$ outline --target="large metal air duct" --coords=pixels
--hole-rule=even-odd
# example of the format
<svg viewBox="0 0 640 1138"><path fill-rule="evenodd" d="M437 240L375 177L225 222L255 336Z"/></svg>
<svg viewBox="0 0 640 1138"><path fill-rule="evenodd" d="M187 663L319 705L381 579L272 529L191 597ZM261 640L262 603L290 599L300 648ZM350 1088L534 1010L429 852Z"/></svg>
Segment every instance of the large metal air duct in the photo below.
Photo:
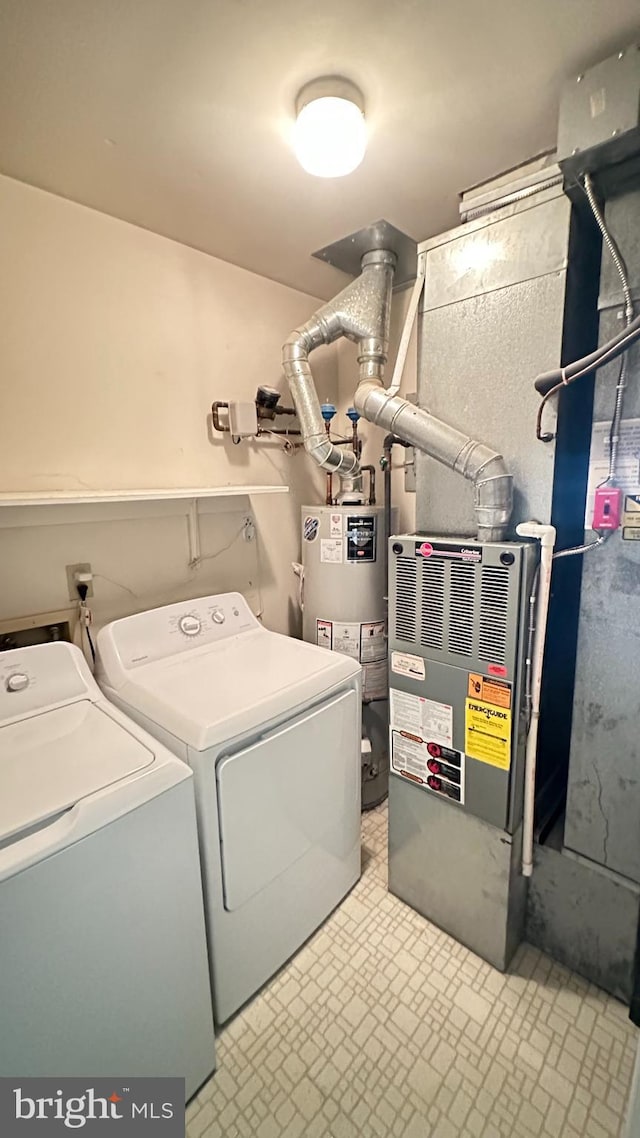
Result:
<svg viewBox="0 0 640 1138"><path fill-rule="evenodd" d="M304 325L289 336L283 348L283 368L290 387L306 450L320 466L345 478L357 476L360 468L356 455L333 445L328 438L308 359L310 352L321 344L329 344L343 336L358 344L359 382L353 404L362 417L410 444L461 474L474 484L478 539L482 541L503 540L512 509L513 480L501 455L398 396L387 392L382 381L387 356L392 289L396 257L391 250L377 248L365 253L361 262L361 274L336 297L325 305Z"/></svg>

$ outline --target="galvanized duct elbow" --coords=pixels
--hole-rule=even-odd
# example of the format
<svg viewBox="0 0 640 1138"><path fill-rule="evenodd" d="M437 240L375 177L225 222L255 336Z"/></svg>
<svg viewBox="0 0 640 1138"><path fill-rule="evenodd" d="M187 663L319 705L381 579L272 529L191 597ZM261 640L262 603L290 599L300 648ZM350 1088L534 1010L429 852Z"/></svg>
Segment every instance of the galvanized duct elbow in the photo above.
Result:
<svg viewBox="0 0 640 1138"><path fill-rule="evenodd" d="M374 250L363 256L361 275L332 300L325 305L304 325L289 336L283 348L283 369L289 385L300 425L305 449L321 467L345 477L352 477L360 473L357 455L334 446L328 439L308 360L310 352L321 344L330 344L342 336L358 343L359 350L360 380L381 380L387 357L392 284L396 259L392 251Z"/></svg>
<svg viewBox="0 0 640 1138"><path fill-rule="evenodd" d="M299 421L305 448L320 466L345 478L358 476L360 468L357 456L334 445L328 438L309 364L309 355L318 345L331 343L343 336L357 343L360 381L353 404L362 417L433 457L472 482L475 489L475 513L480 541L502 540L512 513L513 481L501 455L396 395L389 394L381 384L387 356L392 284L396 258L390 250L374 250L363 256L361 275L321 309L303 326L290 335L283 348L283 369L289 385Z"/></svg>
<svg viewBox="0 0 640 1138"><path fill-rule="evenodd" d="M460 474L475 485L475 508L478 541L499 541L503 539L511 515L513 496L513 480L501 455L398 396L389 395L379 382L366 381L359 384L353 404L362 417L404 440Z"/></svg>

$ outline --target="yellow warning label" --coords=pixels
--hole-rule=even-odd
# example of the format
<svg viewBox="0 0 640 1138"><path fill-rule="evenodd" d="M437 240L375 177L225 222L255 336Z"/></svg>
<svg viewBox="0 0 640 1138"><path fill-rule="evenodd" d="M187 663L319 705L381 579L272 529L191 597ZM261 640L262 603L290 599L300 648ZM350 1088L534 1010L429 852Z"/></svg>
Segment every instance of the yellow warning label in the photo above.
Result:
<svg viewBox="0 0 640 1138"><path fill-rule="evenodd" d="M511 709L498 707L486 702L467 697L466 704L465 735L465 748L467 756L507 771L510 767L511 749Z"/></svg>
<svg viewBox="0 0 640 1138"><path fill-rule="evenodd" d="M626 495L624 501L624 508L622 518L622 536L623 540L640 540L640 495Z"/></svg>
<svg viewBox="0 0 640 1138"><path fill-rule="evenodd" d="M505 682L487 678L480 674L470 673L468 681L468 696L474 700L488 703L500 707L511 708L511 685Z"/></svg>

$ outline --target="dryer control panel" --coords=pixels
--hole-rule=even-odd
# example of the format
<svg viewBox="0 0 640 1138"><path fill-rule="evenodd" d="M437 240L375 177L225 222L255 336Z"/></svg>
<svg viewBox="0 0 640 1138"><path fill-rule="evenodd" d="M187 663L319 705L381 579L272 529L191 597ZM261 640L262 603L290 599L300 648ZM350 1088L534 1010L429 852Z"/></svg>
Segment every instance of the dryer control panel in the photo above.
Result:
<svg viewBox="0 0 640 1138"><path fill-rule="evenodd" d="M156 660L178 655L262 627L240 593L226 593L182 602L126 617L103 628L98 637L99 674L103 671L102 661L109 659L109 672L113 673L114 658L118 669L130 670Z"/></svg>

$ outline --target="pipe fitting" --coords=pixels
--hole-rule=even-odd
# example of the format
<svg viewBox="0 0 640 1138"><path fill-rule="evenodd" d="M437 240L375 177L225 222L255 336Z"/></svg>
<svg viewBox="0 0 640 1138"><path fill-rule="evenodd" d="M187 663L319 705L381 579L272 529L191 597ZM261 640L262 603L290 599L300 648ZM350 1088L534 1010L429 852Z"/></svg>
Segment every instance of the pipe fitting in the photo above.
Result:
<svg viewBox="0 0 640 1138"><path fill-rule="evenodd" d="M501 455L398 396L390 394L376 382L363 382L357 389L354 404L363 417L404 440L463 476L475 485L474 506L480 542L503 540L511 514L513 497L513 480Z"/></svg>
<svg viewBox="0 0 640 1138"><path fill-rule="evenodd" d="M333 299L325 305L304 325L289 336L283 348L283 369L288 382L299 420L305 449L321 467L349 477L360 472L357 456L342 452L326 438L320 407L308 360L310 352L323 343L328 344L343 336L358 343L360 377L381 378L387 357L392 283L396 259L392 251L374 250L362 256L362 274Z"/></svg>
<svg viewBox="0 0 640 1138"><path fill-rule="evenodd" d="M321 309L304 325L289 336L283 348L283 366L299 420L305 448L319 465L345 479L357 478L361 468L356 454L342 451L328 439L308 360L310 352L323 343L328 344L343 336L358 344L359 383L353 405L360 415L408 445L412 445L473 482L475 489L475 509L479 541L501 540L504 536L512 510L513 481L501 455L383 387L382 382L388 347L392 283L396 259L393 253L385 249L367 252L361 260L362 274Z"/></svg>

